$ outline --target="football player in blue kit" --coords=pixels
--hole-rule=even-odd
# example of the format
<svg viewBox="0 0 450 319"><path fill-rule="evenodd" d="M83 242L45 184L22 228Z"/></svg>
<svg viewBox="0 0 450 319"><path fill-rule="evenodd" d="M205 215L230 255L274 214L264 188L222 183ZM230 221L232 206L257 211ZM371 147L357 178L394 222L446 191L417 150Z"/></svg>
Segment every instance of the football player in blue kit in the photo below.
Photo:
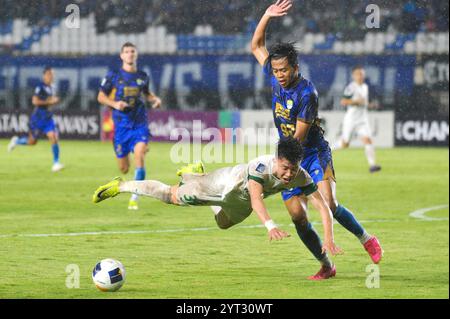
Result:
<svg viewBox="0 0 450 319"><path fill-rule="evenodd" d="M368 234L355 217L348 209L338 203L336 197L336 184L330 147L324 138L318 115L318 93L313 84L302 76L299 70L298 55L292 43L280 43L267 50L265 42L266 30L271 18L285 16L292 6L292 0L280 0L268 8L259 23L254 33L251 44L253 54L266 73L270 77L272 89L272 107L274 119L280 138L292 136L302 143L305 153L301 166L306 169L318 186L320 191L326 200L336 220L359 239L374 263L379 263L383 252L376 237ZM315 257L321 264L321 270L315 275L308 278L312 280L322 280L335 276L336 272L335 266L321 249L321 240L308 219L307 214L307 201L300 189L294 188L281 194L300 238Z"/></svg>
<svg viewBox="0 0 450 319"><path fill-rule="evenodd" d="M50 108L59 103L60 99L55 95L55 91L53 85L54 73L52 67L45 67L43 73L42 80L43 81L36 86L32 99L32 103L35 107L30 119L28 136L21 136L23 137L13 136L8 146L8 151L11 152L17 145L27 145L29 146L36 145L40 133L45 134L49 140L51 144L53 156L53 164L51 170L55 172L59 171L65 167L59 162L59 149L57 129L53 117L53 112L51 112Z"/></svg>
<svg viewBox="0 0 450 319"><path fill-rule="evenodd" d="M128 42L122 46L120 56L122 63L121 69L114 71L110 71L102 81L98 95L98 102L103 105L106 105L112 108L112 116L115 130L113 144L120 171L125 174L129 171L130 163L129 156L130 152L134 152L135 172L134 180L144 180L146 176L145 163L145 155L148 150L148 145L150 136L147 110L146 105L141 95L144 95L146 101L150 102L153 108L159 108L161 105L161 99L149 90L149 76L144 72L137 69L137 62L138 54L136 46ZM130 199L128 208L134 210L138 210L137 195L133 194Z"/></svg>

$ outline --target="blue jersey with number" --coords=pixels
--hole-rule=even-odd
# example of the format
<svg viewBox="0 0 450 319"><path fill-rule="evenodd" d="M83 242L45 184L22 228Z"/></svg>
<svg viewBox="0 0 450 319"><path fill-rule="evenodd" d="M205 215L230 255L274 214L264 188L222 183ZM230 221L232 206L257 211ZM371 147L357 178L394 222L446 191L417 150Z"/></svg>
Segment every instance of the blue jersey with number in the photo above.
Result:
<svg viewBox="0 0 450 319"><path fill-rule="evenodd" d="M306 79L300 74L298 83L293 87L286 89L282 87L271 73L271 69L268 63L264 69L266 74L271 76L272 96L272 108L275 125L278 131L280 139L284 137L294 136L296 129L297 121L299 120L306 123L311 124L309 131L305 140L302 144L304 149L305 157L318 152L322 148L328 148L328 142L324 141L323 130L320 126L320 121L318 117L318 93L312 82Z"/></svg>
<svg viewBox="0 0 450 319"><path fill-rule="evenodd" d="M149 77L144 71L130 72L121 69L117 71L110 71L102 81L100 88L105 94L115 101L123 101L128 103L129 107L122 111L114 109L112 111L115 127L124 128L137 128L148 125L147 110L142 99L142 94L149 94Z"/></svg>

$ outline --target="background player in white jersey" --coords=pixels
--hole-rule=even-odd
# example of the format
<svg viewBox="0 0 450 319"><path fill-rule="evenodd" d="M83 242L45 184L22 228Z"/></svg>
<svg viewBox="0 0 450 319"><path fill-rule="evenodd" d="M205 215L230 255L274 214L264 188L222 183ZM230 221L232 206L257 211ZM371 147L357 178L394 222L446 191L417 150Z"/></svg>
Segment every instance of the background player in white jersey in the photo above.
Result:
<svg viewBox="0 0 450 319"><path fill-rule="evenodd" d="M332 149L336 150L349 147L351 139L353 133L356 133L361 139L365 146L365 153L370 167L369 170L373 173L381 170L381 166L376 164L375 149L372 140L372 136L368 117L369 95L369 90L368 86L365 82L365 69L361 66L355 66L352 71L352 77L353 81L345 88L344 94L340 104L347 108L342 125L342 137Z"/></svg>
<svg viewBox="0 0 450 319"><path fill-rule="evenodd" d="M299 160L303 155L303 149L299 142L291 138L279 142L277 156L273 155L261 156L245 164L219 169L208 174L183 174L180 184L171 187L160 182L150 180L125 182L118 179L98 188L94 194L93 199L95 203L114 196L120 193L134 193L155 198L169 204L184 206L211 206L215 214L216 222L221 229L227 229L243 221L254 211L268 230L270 240L279 240L290 235L280 230L272 220L262 199L269 196L294 187L300 187L320 213L323 222L325 237L322 248L323 252L328 251L334 255L342 251L334 244L332 213L309 174L299 166Z"/></svg>

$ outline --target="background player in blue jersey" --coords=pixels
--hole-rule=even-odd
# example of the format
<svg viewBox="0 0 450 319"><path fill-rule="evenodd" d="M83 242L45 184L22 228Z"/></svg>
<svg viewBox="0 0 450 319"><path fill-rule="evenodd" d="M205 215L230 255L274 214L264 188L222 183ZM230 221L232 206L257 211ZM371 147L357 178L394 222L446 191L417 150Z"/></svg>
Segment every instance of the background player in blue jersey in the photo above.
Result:
<svg viewBox="0 0 450 319"><path fill-rule="evenodd" d="M21 136L23 137L13 136L8 146L8 151L10 152L18 145L36 145L40 133L44 133L48 138L52 146L53 160L52 171L55 172L60 171L64 166L59 161L59 149L57 129L53 117L53 113L48 109L59 103L60 99L55 95L55 91L52 85L54 77L54 73L52 67L45 67L43 73L42 82L36 86L32 99L32 103L35 107L31 116L29 124L29 131L28 136Z"/></svg>
<svg viewBox="0 0 450 319"><path fill-rule="evenodd" d="M134 44L127 42L122 46L120 56L122 63L121 69L116 71L110 71L102 81L98 97L98 102L113 108L113 118L115 130L114 139L114 148L120 171L125 174L128 172L130 164L129 157L130 152L134 152L135 168L135 180L144 180L146 175L145 166L145 155L148 150L148 144L150 136L148 125L148 118L147 109L142 97L143 94L147 101L151 103L153 108L159 108L161 105L161 99L150 91L149 86L149 78L146 73L137 69L137 59L138 55L137 50ZM134 193L130 199L128 208L136 210L138 206L137 202L138 196Z"/></svg>
<svg viewBox="0 0 450 319"><path fill-rule="evenodd" d="M265 44L265 34L270 18L284 16L292 6L292 0L280 0L268 8L258 24L251 43L252 51L258 61L264 68L266 73L271 76L272 96L272 106L275 124L281 138L291 136L299 140L304 145L305 157L300 166L306 169L318 186L320 191L325 198L336 220L359 239L375 263L380 261L382 254L382 250L376 237L369 235L348 209L338 203L336 199L336 185L331 153L328 143L324 138L318 117L318 94L313 84L302 76L299 70L298 58L294 46L289 43L275 45L268 51ZM325 279L335 276L337 270L326 254L321 252L321 241L318 235L307 218L307 201L298 187L282 193L283 199L295 225L299 237L322 265L320 271L308 279L317 280Z"/></svg>

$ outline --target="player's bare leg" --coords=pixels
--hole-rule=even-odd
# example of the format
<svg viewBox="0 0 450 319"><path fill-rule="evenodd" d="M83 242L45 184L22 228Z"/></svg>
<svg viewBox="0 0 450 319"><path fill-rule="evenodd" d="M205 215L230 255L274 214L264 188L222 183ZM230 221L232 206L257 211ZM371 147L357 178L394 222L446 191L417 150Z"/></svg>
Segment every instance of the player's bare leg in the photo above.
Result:
<svg viewBox="0 0 450 319"><path fill-rule="evenodd" d="M376 163L375 150L374 146L370 137L365 136L361 138L363 143L364 143L365 147L365 154L370 167L369 170L372 173L377 172L381 170L381 166L377 165Z"/></svg>
<svg viewBox="0 0 450 319"><path fill-rule="evenodd" d="M31 146L36 144L37 143L37 139L35 139L31 132L29 132L28 137L24 136L21 137L17 136L13 136L10 141L7 147L8 152L12 152L18 145L27 146L27 145Z"/></svg>
<svg viewBox="0 0 450 319"><path fill-rule="evenodd" d="M129 170L130 164L129 160L129 156L128 155L125 157L121 158L117 158L118 167L122 174L127 174Z"/></svg>
<svg viewBox="0 0 450 319"><path fill-rule="evenodd" d="M316 275L307 278L311 280L319 280L331 278L336 275L336 268L328 257L326 253L322 253L322 243L319 236L308 219L307 214L307 200L305 196L295 196L284 202L286 207L296 228L298 235L304 244L321 264L321 268Z"/></svg>
<svg viewBox="0 0 450 319"><path fill-rule="evenodd" d="M138 181L141 180L145 180L146 175L145 164L145 156L149 149L148 144L143 142L140 142L135 145L134 150L135 175L134 179ZM132 210L138 210L138 194L132 194L129 203L128 208Z"/></svg>
<svg viewBox="0 0 450 319"><path fill-rule="evenodd" d="M51 131L47 133L47 137L50 143L52 148L53 158L53 163L52 170L53 172L57 172L63 169L65 167L59 161L59 149L57 133L53 131Z"/></svg>
<svg viewBox="0 0 450 319"><path fill-rule="evenodd" d="M135 145L134 150L135 175L134 179L138 181L145 180L146 175L145 164L145 156L148 151L148 146L145 142L140 142ZM129 201L128 209L133 210L138 210L138 194L132 194Z"/></svg>
<svg viewBox="0 0 450 319"><path fill-rule="evenodd" d="M33 135L31 132L29 132L28 137L28 142L27 140L28 145L36 145L38 141Z"/></svg>
<svg viewBox="0 0 450 319"><path fill-rule="evenodd" d="M366 231L349 210L337 202L336 193L336 183L332 177L328 177L328 178L318 183L318 187L331 210L335 219L346 229L355 235L360 241L368 253L374 263L379 263L382 257L383 251L377 238L367 233Z"/></svg>

